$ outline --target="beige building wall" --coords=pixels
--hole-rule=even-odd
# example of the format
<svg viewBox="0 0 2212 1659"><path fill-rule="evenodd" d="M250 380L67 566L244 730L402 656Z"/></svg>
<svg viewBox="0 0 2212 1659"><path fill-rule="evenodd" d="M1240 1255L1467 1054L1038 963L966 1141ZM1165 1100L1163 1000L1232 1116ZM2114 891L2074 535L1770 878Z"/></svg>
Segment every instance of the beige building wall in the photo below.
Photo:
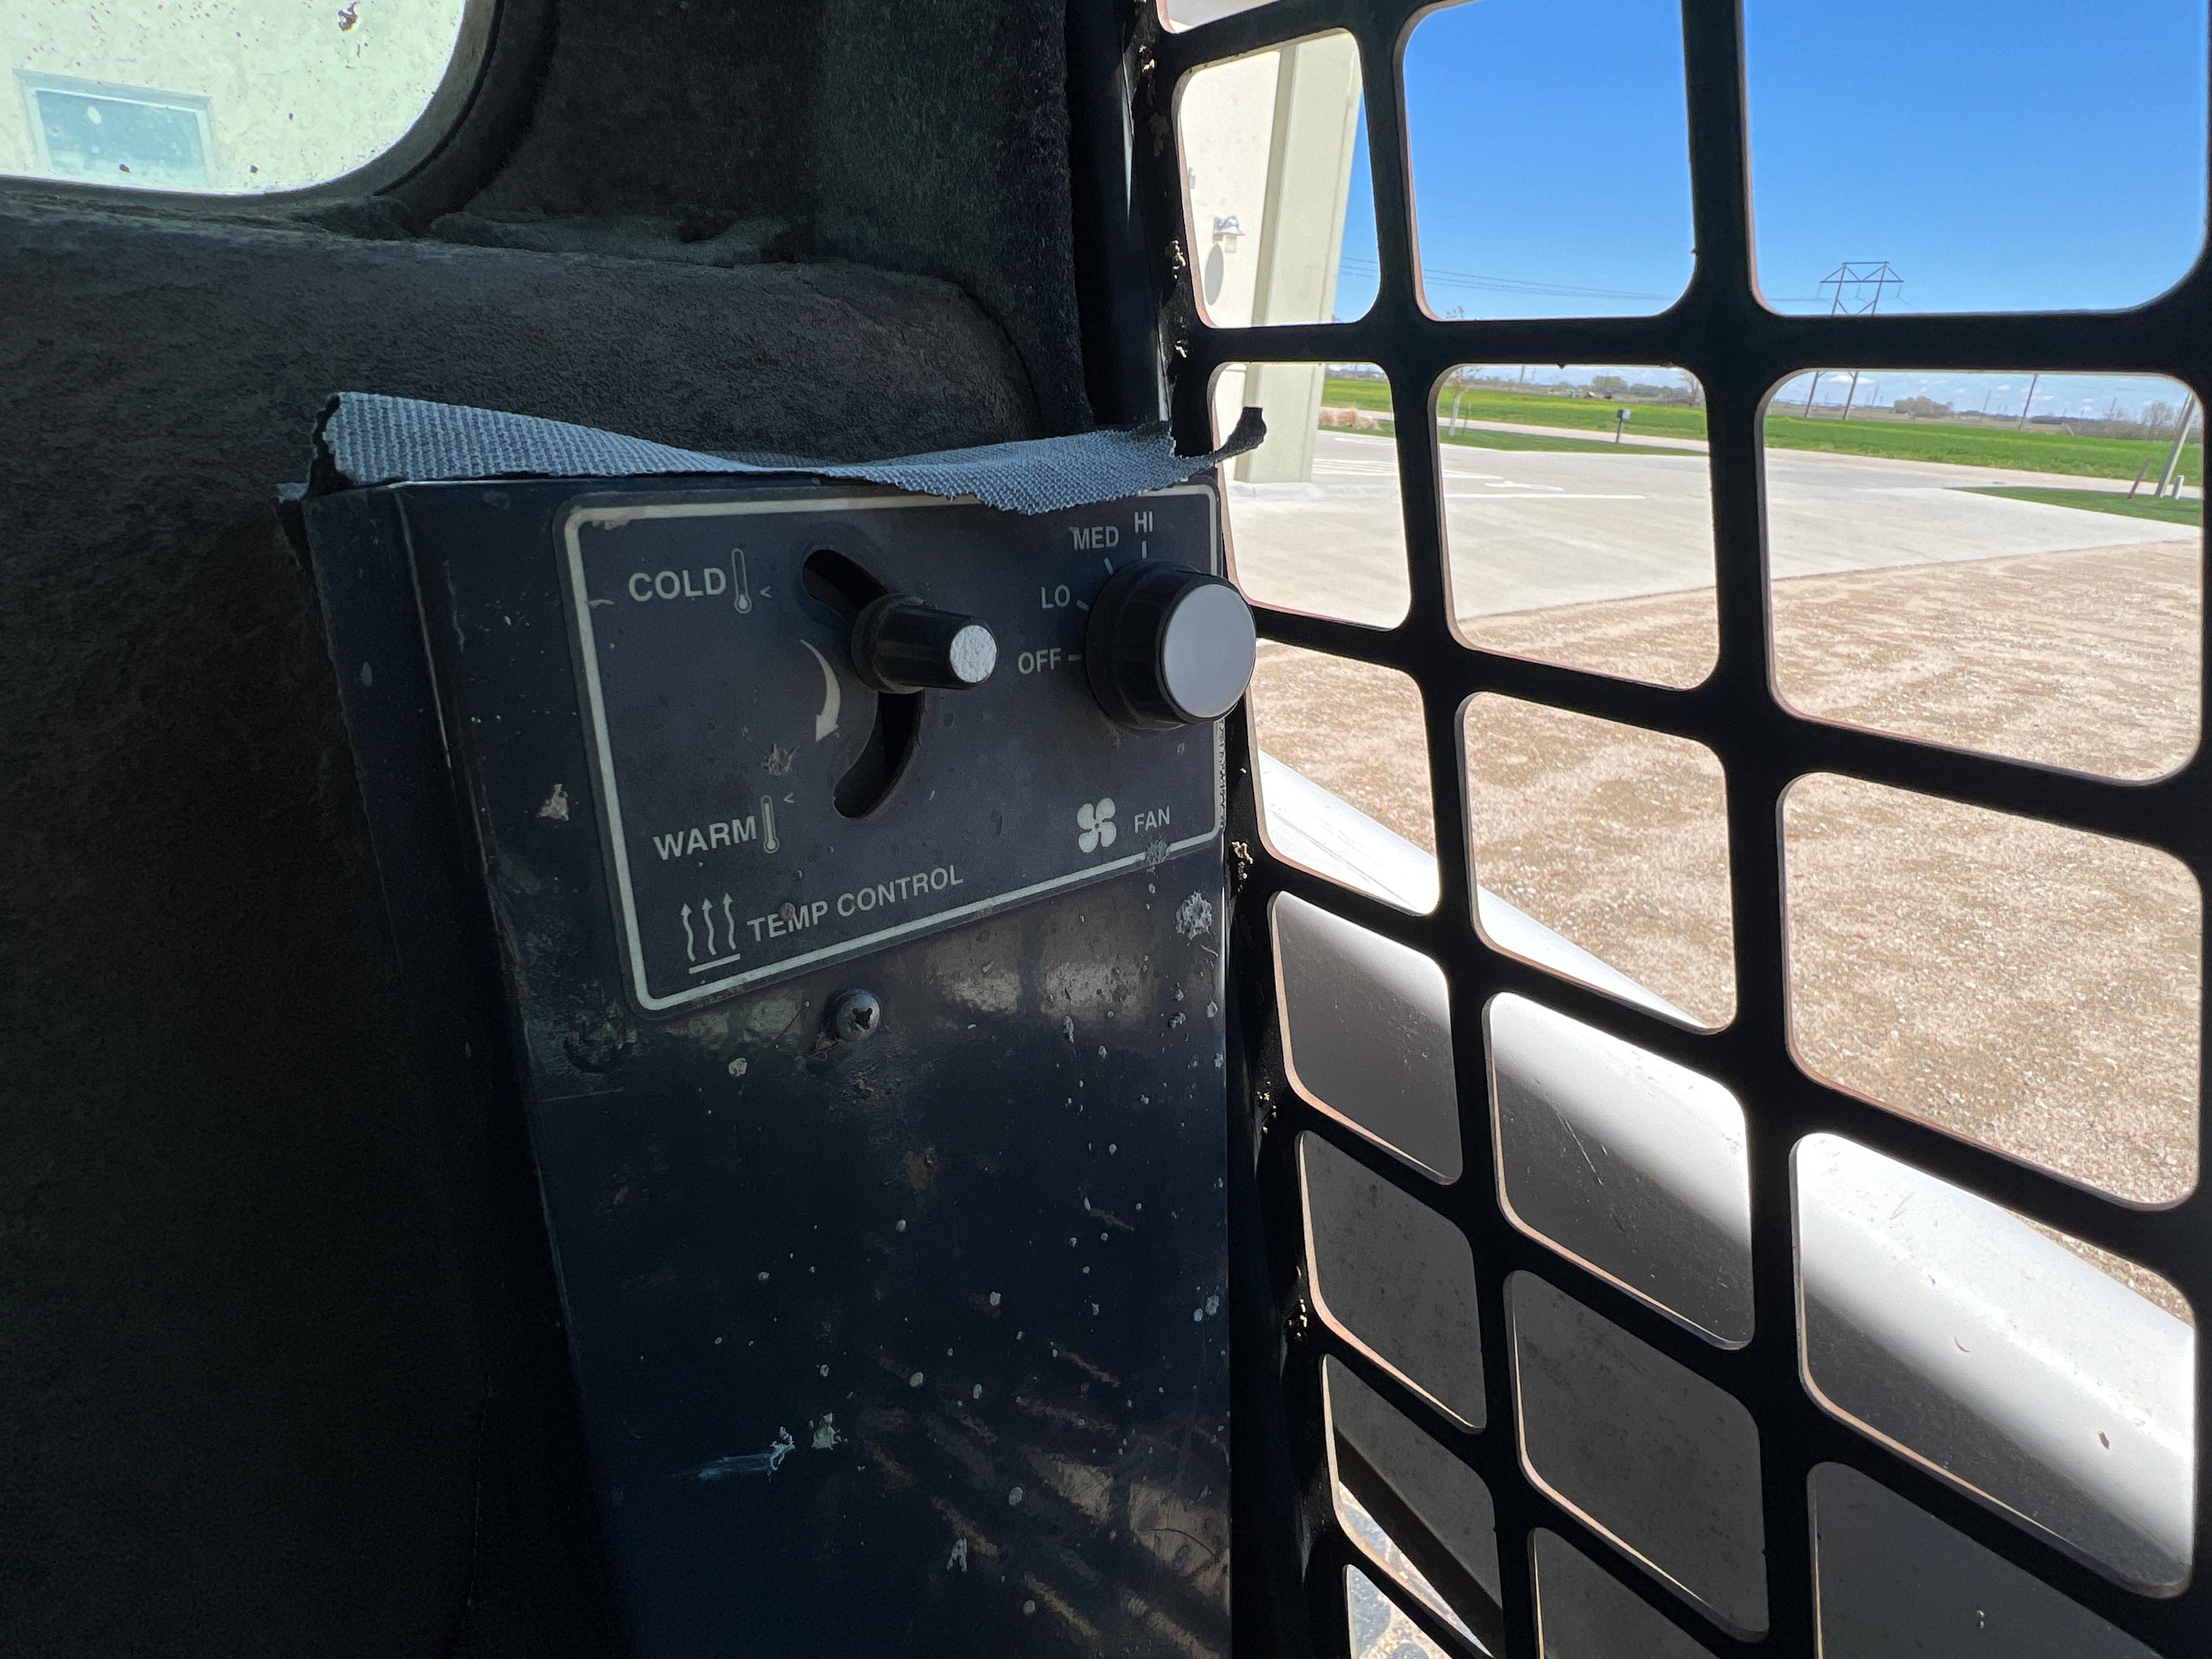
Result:
<svg viewBox="0 0 2212 1659"><path fill-rule="evenodd" d="M0 0L0 61L9 73L0 88L0 173L91 180L130 186L245 194L301 188L351 173L389 149L410 131L447 74L471 0Z"/></svg>
<svg viewBox="0 0 2212 1659"><path fill-rule="evenodd" d="M1184 87L1179 114L1189 211L1192 275L1204 316L1219 327L1326 321L1332 313L1362 91L1358 49L1349 35L1332 33L1200 71ZM1234 463L1233 477L1245 482L1302 481L1310 478L1325 372L1324 366L1272 364L1224 369L1213 387L1218 426L1225 432L1243 406L1255 403L1266 411L1271 436L1261 448Z"/></svg>

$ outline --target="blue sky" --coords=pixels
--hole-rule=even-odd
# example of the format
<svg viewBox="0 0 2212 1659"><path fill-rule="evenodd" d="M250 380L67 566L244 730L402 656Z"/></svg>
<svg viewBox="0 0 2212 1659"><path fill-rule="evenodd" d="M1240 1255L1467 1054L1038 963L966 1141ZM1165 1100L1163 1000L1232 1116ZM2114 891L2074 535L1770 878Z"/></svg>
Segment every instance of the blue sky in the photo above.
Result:
<svg viewBox="0 0 2212 1659"><path fill-rule="evenodd" d="M1883 304L1917 312L2126 306L2150 298L2183 275L2203 242L2205 213L2207 0L2132 0L2105 8L2034 0L1865 0L1844 7L1804 0L1746 0L1755 216L1761 289L1780 309L1826 310L1818 281L1845 259L1888 260L1905 281ZM1477 317L1637 313L1662 309L1689 279L1692 252L1679 9L1667 0L1478 0L1424 21L1406 52L1407 118L1430 304ZM1373 216L1364 130L1353 178L1337 314L1358 315L1374 293Z"/></svg>

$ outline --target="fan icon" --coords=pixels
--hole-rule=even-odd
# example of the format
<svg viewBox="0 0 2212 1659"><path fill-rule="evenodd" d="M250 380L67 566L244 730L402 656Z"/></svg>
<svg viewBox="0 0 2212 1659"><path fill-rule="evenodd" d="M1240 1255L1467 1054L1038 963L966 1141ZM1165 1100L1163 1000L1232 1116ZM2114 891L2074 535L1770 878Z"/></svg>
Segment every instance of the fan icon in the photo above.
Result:
<svg viewBox="0 0 2212 1659"><path fill-rule="evenodd" d="M1080 832L1078 838L1079 849L1086 854L1111 846L1116 838L1117 830L1113 819L1116 806L1109 797L1093 804L1085 804L1079 808L1076 817Z"/></svg>

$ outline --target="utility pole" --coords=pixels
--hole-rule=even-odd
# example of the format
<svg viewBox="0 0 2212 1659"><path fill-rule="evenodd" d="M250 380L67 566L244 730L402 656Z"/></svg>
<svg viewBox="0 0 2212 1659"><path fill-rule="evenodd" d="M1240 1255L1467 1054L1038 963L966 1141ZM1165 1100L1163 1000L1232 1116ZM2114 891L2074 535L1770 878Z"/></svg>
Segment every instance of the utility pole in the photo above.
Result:
<svg viewBox="0 0 2212 1659"><path fill-rule="evenodd" d="M2178 499L2179 486L2176 477L2197 404L2196 394L2191 391L2185 398L2177 425L2176 434L2155 495L2165 495L2172 485Z"/></svg>
<svg viewBox="0 0 2212 1659"><path fill-rule="evenodd" d="M2040 372L2032 375L2030 386L2021 415L2016 425L2016 430L2023 430L2027 422Z"/></svg>

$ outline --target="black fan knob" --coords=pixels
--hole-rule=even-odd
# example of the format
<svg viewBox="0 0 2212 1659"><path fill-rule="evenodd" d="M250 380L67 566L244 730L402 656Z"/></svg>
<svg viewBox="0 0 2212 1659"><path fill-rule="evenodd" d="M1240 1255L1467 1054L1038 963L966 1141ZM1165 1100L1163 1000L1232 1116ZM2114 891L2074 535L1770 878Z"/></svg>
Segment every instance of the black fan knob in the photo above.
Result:
<svg viewBox="0 0 2212 1659"><path fill-rule="evenodd" d="M1125 565L1109 578L1092 601L1085 647L1086 673L1101 709L1116 723L1136 731L1159 731L1221 718L1243 697L1254 670L1257 639L1250 610L1233 584L1219 577L1165 562L1139 561Z"/></svg>

